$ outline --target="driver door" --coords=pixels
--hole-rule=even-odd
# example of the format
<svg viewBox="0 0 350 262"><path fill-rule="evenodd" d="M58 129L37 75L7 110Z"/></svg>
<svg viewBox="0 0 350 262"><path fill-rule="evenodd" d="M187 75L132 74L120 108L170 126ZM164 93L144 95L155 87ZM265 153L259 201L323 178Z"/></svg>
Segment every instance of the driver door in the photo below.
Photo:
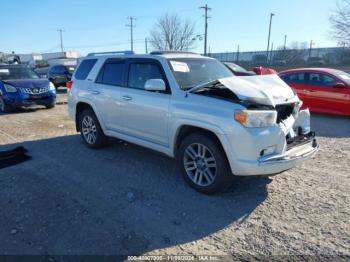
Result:
<svg viewBox="0 0 350 262"><path fill-rule="evenodd" d="M167 82L163 69L157 60L149 59L130 59L127 64L128 66L128 74L126 88L121 89L121 113L122 131L128 135L151 142L166 146L169 146L168 135L168 126L170 94L169 86L167 85L167 91L162 92L146 91L144 88L146 81L150 79L162 79L166 84Z"/></svg>

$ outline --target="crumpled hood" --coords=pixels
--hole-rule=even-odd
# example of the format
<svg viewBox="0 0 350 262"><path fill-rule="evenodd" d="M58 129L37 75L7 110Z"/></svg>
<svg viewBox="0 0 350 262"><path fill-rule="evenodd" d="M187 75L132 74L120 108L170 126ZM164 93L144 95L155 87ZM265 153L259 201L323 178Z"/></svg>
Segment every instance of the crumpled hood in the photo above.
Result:
<svg viewBox="0 0 350 262"><path fill-rule="evenodd" d="M290 103L298 101L298 97L294 94L293 90L277 75L261 75L257 76L239 76L241 77L234 76L226 78L219 79L220 83L232 91L239 99L244 100L255 102L261 104L274 106L278 104Z"/></svg>
<svg viewBox="0 0 350 262"><path fill-rule="evenodd" d="M18 88L40 88L49 86L49 81L46 79L22 79L20 80L3 80L3 82L11 85Z"/></svg>

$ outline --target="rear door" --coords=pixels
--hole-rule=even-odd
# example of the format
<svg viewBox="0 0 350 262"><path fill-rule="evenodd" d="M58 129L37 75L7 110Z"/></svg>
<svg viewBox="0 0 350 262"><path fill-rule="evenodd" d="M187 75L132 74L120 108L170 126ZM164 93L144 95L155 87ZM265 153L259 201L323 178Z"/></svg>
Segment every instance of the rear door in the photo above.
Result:
<svg viewBox="0 0 350 262"><path fill-rule="evenodd" d="M123 132L134 137L162 145L168 146L168 112L170 97L171 94L168 83L161 65L157 60L151 59L128 59L128 69L127 86L121 92L121 115ZM146 81L150 79L163 79L167 86L167 91L162 92L146 91L144 88Z"/></svg>
<svg viewBox="0 0 350 262"><path fill-rule="evenodd" d="M98 111L106 129L112 131L121 131L121 121L120 96L121 92L125 87L125 83L126 63L125 59L114 59L107 59L101 69L93 86L93 90L89 90L94 97L95 104L98 108Z"/></svg>

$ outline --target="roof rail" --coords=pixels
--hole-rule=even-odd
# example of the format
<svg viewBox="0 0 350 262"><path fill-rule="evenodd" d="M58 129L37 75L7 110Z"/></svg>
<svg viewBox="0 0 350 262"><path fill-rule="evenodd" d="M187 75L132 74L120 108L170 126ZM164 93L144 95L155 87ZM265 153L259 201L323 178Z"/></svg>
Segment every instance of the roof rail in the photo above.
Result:
<svg viewBox="0 0 350 262"><path fill-rule="evenodd" d="M149 54L152 55L156 55L171 54L194 54L199 55L198 53L183 51L170 50L168 51L153 51Z"/></svg>
<svg viewBox="0 0 350 262"><path fill-rule="evenodd" d="M112 54L121 55L133 55L135 54L134 51L131 51L128 50L124 51L117 51L101 52L90 53L86 56L90 56L107 55L114 55Z"/></svg>

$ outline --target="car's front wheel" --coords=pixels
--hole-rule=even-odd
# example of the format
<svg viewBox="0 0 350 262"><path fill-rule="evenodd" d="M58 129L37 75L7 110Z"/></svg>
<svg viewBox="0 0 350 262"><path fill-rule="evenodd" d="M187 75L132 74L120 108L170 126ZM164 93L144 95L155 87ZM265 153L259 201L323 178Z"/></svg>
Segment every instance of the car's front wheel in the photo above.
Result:
<svg viewBox="0 0 350 262"><path fill-rule="evenodd" d="M177 158L182 170L185 179L189 184L190 186L203 193L210 194L224 191L228 189L232 183L233 177L225 154L219 143L209 136L199 133L195 133L185 138L179 149Z"/></svg>
<svg viewBox="0 0 350 262"><path fill-rule="evenodd" d="M12 109L12 107L8 105L4 102L4 100L0 95L0 113L9 113Z"/></svg>
<svg viewBox="0 0 350 262"><path fill-rule="evenodd" d="M108 138L104 135L103 131L95 114L92 109L85 109L79 116L79 124L82 138L84 142L88 147L96 149L104 147L107 143L108 142Z"/></svg>

